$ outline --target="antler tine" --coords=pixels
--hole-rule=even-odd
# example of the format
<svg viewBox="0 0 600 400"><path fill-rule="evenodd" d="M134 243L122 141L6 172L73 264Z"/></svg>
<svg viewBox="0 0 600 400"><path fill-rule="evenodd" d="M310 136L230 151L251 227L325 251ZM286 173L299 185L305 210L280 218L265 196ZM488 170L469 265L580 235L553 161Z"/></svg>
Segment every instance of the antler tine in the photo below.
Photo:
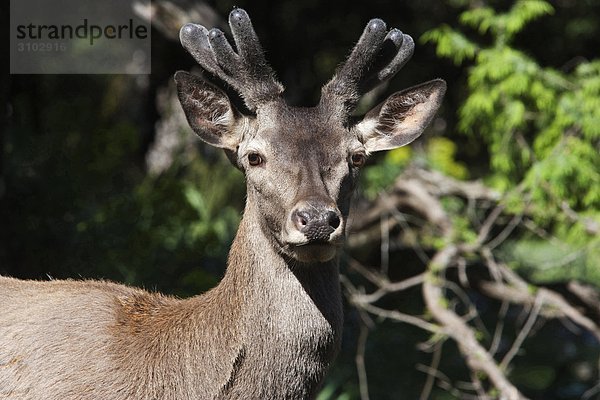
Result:
<svg viewBox="0 0 600 400"><path fill-rule="evenodd" d="M377 86L392 78L406 63L413 55L415 45L411 36L404 34L398 29L394 28L387 35L383 43L381 53L381 59L372 69L373 72L365 79L361 88L361 93L365 93L373 89Z"/></svg>
<svg viewBox="0 0 600 400"><path fill-rule="evenodd" d="M247 13L243 10L238 8L230 13L229 22L236 46L237 54L233 49L221 30L214 28L209 31L201 25L191 24L184 25L180 31L180 40L185 49L189 52L203 69L230 86L241 96L249 110L255 112L263 104L279 99L284 87L275 78L275 74L265 59L263 50Z"/></svg>
<svg viewBox="0 0 600 400"><path fill-rule="evenodd" d="M411 57L414 50L414 42L412 38L395 28L387 32L386 25L381 19L373 19L368 23L359 40L344 64L338 70L332 79L323 87L321 101L323 103L331 103L335 106L342 106L344 113L350 113L356 106L361 96L394 76Z"/></svg>

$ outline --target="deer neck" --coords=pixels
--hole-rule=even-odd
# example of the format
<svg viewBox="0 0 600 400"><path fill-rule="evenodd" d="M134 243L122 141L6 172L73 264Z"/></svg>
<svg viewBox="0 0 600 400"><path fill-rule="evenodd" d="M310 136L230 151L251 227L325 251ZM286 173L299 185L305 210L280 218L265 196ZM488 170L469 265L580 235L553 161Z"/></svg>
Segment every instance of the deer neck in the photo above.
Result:
<svg viewBox="0 0 600 400"><path fill-rule="evenodd" d="M337 349L343 321L337 259L324 263L300 264L281 255L260 225L260 217L250 201L246 207L240 226L229 255L227 271L217 290L226 298L235 298L238 305L237 330L243 345L251 346L254 351L273 353L284 350L291 356L288 348L309 348L333 358ZM270 356L262 359L273 360Z"/></svg>
<svg viewBox="0 0 600 400"><path fill-rule="evenodd" d="M241 304L240 311L242 320L247 320L256 327L257 323L276 326L262 326L275 330L284 329L288 332L296 332L305 328L310 329L310 321L317 321L329 325L331 331L337 333L342 323L341 299L339 283L337 258L324 263L303 264L282 255L277 249L274 242L261 227L260 216L252 202L248 202L229 256L227 271L221 284L223 292L236 297Z"/></svg>
<svg viewBox="0 0 600 400"><path fill-rule="evenodd" d="M290 398L314 398L320 383L338 350L342 325L342 312L337 261L308 265L297 265L280 255L258 224L259 218L251 206L247 207L229 256L227 272L219 285L205 294L182 301L161 297L133 296L127 304L119 304L119 322L114 329L119 336L117 354L132 354L130 362L144 365L158 345L165 345L164 354L173 354L178 358L180 346L188 346L194 358L156 363L156 368L161 369L155 376L169 376L173 379L181 379L174 374L173 362L186 362L188 366L185 371L198 371L185 375L186 384L177 390L200 390L211 397L236 399L249 398L285 399ZM167 386L161 381L149 389L160 394ZM184 342L161 340L178 335L186 336ZM183 394L170 398L185 398Z"/></svg>

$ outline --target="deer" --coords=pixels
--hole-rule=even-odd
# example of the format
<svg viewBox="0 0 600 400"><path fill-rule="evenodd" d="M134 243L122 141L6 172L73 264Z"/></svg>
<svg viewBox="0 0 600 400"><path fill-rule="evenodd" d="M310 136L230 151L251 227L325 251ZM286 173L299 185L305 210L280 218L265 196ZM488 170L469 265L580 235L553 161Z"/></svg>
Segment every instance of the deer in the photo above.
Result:
<svg viewBox="0 0 600 400"><path fill-rule="evenodd" d="M235 48L222 31L189 23L180 28L180 42L200 66L201 76L179 71L174 77L179 100L191 128L205 143L224 150L231 163L245 174L247 190L245 209L228 256L226 272L217 286L203 294L182 299L106 281L83 280L26 281L8 277L0 277L0 399L40 400L76 400L293 399L314 399L339 348L343 322L343 312L338 261L349 226L348 220L359 173L370 154L407 145L419 136L434 117L447 87L440 78L393 94L362 117L352 115L362 95L390 80L413 55L414 41L398 29L388 29L381 19L370 20L352 51L321 90L319 104L309 107L289 106L282 97L284 88L269 65L247 12L236 7L228 17Z"/></svg>

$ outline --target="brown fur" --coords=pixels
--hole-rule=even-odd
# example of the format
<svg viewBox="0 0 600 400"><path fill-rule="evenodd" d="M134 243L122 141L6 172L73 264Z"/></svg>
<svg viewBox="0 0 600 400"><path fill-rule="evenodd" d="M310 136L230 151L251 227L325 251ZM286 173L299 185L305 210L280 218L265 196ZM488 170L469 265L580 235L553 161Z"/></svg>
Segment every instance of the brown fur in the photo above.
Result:
<svg viewBox="0 0 600 400"><path fill-rule="evenodd" d="M355 124L347 113L363 89L391 77L412 53L412 39L396 29L387 34L382 20L371 21L347 63L324 89L322 102L315 108L295 108L287 105L278 97L282 89L265 62L247 14L239 9L232 12L230 19L236 44L245 54L233 54L221 33L188 24L182 30L182 42L203 68L237 89L254 115L244 115L233 107L223 91L183 71L175 75L179 97L191 127L205 142L224 149L233 163L245 173L248 197L244 215L230 252L226 274L218 286L203 295L181 300L108 282L90 281L33 282L0 277L0 399L37 400L109 400L314 399L339 346L343 319L337 262L360 166L353 164L352 157L406 145L417 137L433 117L446 87L440 79L393 95ZM397 51L382 74L368 68L386 36ZM240 67L227 69L235 73L227 76L213 50ZM319 231L318 240L307 236L305 226ZM259 154L262 162L253 165L248 156Z"/></svg>
<svg viewBox="0 0 600 400"><path fill-rule="evenodd" d="M34 399L61 400L70 399L252 399L300 399L313 397L330 361L336 352L342 319L335 263L322 266L317 280L303 272L296 277L285 263L264 263L265 258L273 258L273 248L263 240L249 239L244 232L249 224L244 220L234 244L228 271L220 285L202 296L181 300L107 282L85 281L32 282L0 277L0 399Z"/></svg>

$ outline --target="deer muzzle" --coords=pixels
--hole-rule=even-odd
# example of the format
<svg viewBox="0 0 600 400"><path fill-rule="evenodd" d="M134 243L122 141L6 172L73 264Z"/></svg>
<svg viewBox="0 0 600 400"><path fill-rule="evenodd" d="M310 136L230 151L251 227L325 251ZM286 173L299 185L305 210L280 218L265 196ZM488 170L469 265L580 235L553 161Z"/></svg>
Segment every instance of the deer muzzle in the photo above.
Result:
<svg viewBox="0 0 600 400"><path fill-rule="evenodd" d="M299 208L294 211L291 216L293 224L297 230L303 234L307 238L309 242L327 242L334 231L341 225L341 221L338 209L330 209L326 207L317 207L310 205L306 208Z"/></svg>
<svg viewBox="0 0 600 400"><path fill-rule="evenodd" d="M296 238L296 242L301 245L312 244L328 244L335 241L341 236L342 226L342 217L341 213L334 203L319 199L306 199L298 202L291 213L289 222L291 237Z"/></svg>

